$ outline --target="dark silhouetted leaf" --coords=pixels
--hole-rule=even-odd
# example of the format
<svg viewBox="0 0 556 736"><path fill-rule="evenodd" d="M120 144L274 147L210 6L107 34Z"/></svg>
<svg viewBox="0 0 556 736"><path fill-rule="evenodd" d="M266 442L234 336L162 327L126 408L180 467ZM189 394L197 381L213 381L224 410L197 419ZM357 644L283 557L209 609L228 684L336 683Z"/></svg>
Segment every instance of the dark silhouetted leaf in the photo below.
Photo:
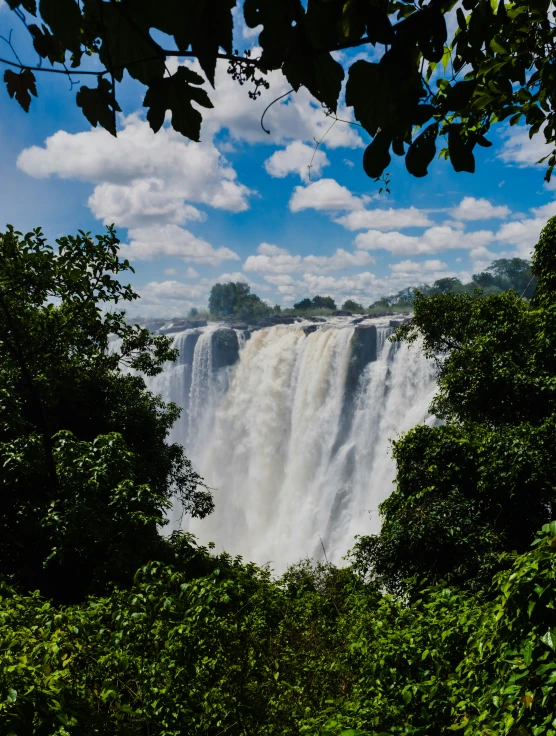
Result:
<svg viewBox="0 0 556 736"><path fill-rule="evenodd" d="M448 133L448 145L450 157L453 167L456 172L465 171L473 174L475 170L475 161L470 142L463 140L461 133L461 125L454 124L450 126Z"/></svg>
<svg viewBox="0 0 556 736"><path fill-rule="evenodd" d="M176 73L170 77L153 80L144 98L144 106L150 108L147 114L147 120L155 133L163 126L166 111L170 110L172 114L172 125L174 129L190 139L198 141L200 136L200 127L202 119L200 112L193 107L191 103L194 102L206 108L212 108L213 106L205 90L197 86L203 83L204 79L187 67L179 67Z"/></svg>
<svg viewBox="0 0 556 736"><path fill-rule="evenodd" d="M424 177L428 172L428 166L433 159L436 151L436 140L438 132L438 125L434 123L426 128L412 143L409 148L406 155L406 167L409 173L417 177Z"/></svg>
<svg viewBox="0 0 556 736"><path fill-rule="evenodd" d="M83 113L94 128L99 125L116 137L116 130L115 113L121 110L113 95L113 88L107 79L99 78L97 89L82 86L76 96L77 105L82 108Z"/></svg>
<svg viewBox="0 0 556 736"><path fill-rule="evenodd" d="M375 179L381 176L384 171L391 161L389 150L391 139L385 132L379 132L364 152L363 161L363 165L365 172L370 178Z"/></svg>
<svg viewBox="0 0 556 736"><path fill-rule="evenodd" d="M477 85L476 80L458 82L448 90L444 104L447 110L459 111L466 107L470 100Z"/></svg>
<svg viewBox="0 0 556 736"><path fill-rule="evenodd" d="M346 87L346 104L353 107L355 117L371 135L375 136L380 128L388 127L395 114L395 110L392 98L392 86L387 72L377 64L360 60L351 66Z"/></svg>
<svg viewBox="0 0 556 736"><path fill-rule="evenodd" d="M65 52L63 44L54 36L49 31L44 24L42 30L35 24L31 24L27 27L33 38L33 46L41 58L48 58L51 64L64 62Z"/></svg>
<svg viewBox="0 0 556 736"><path fill-rule="evenodd" d="M68 49L76 53L79 51L80 45L81 13L79 6L74 0L40 0L39 9L43 20L50 28L55 37Z"/></svg>
<svg viewBox="0 0 556 736"><path fill-rule="evenodd" d="M34 74L28 69L24 69L19 74L7 69L4 74L4 82L6 83L8 92L11 98L15 98L24 110L28 113L31 100L31 94L37 98L36 81Z"/></svg>

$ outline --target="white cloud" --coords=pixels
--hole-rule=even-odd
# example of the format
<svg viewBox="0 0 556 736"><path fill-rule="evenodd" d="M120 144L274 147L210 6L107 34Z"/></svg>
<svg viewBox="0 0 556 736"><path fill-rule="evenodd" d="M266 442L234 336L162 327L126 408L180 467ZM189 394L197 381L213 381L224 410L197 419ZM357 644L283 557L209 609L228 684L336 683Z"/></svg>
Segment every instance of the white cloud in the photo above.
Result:
<svg viewBox="0 0 556 736"><path fill-rule="evenodd" d="M307 209L313 209L319 211L352 211L364 208L365 203L369 201L369 197L358 197L352 194L347 187L340 185L335 179L322 179L306 187L296 186L289 203L289 207L292 212L297 212Z"/></svg>
<svg viewBox="0 0 556 736"><path fill-rule="evenodd" d="M228 248L223 247L215 248L205 240L198 238L188 231L172 224L161 227L156 226L130 229L128 234L130 242L120 247L122 256L134 260L151 260L162 257L176 257L196 264L217 265L225 260L239 260L239 256Z"/></svg>
<svg viewBox="0 0 556 736"><path fill-rule="evenodd" d="M393 208L385 209L357 209L334 220L337 223L342 225L349 230L355 230L369 228L380 230L386 230L399 229L411 227L426 227L433 224L426 212L420 210L413 206L412 207L397 209Z"/></svg>
<svg viewBox="0 0 556 736"><path fill-rule="evenodd" d="M468 249L489 243L495 239L494 233L485 230L463 233L446 226L436 226L428 229L420 236L408 236L396 231L384 233L377 230L371 230L356 236L355 243L358 248L370 250L383 249L388 251L395 255L421 255L432 254L447 250L464 248Z"/></svg>
<svg viewBox="0 0 556 736"><path fill-rule="evenodd" d="M232 212L247 210L250 190L239 182L235 171L212 143L196 143L188 140L170 128L164 128L154 135L147 122L134 115L122 119L122 125L117 140L101 128L75 134L59 131L46 139L44 147L33 146L21 152L17 161L18 167L26 173L37 178L53 176L90 182L96 185L88 203L95 216L107 223L128 227L135 227L155 224L182 224L188 220L202 221L207 216L188 202L200 203Z"/></svg>
<svg viewBox="0 0 556 736"><path fill-rule="evenodd" d="M261 243L257 248L257 252L263 255L274 256L288 254L289 252L287 249L281 248L275 245L266 243Z"/></svg>
<svg viewBox="0 0 556 736"><path fill-rule="evenodd" d="M405 274L438 271L443 271L448 269L448 265L442 261L435 259L437 260L426 260L422 262L407 260L388 265L393 273L401 273Z"/></svg>
<svg viewBox="0 0 556 736"><path fill-rule="evenodd" d="M224 61L217 64L215 79L216 89L207 90L214 105L213 109L203 110L203 124L201 132L203 139L209 139L221 130L227 130L233 139L250 143L260 143L279 145L295 140L310 143L327 135L322 144L331 149L342 147L359 149L365 145L353 125L338 122L332 126L333 120L325 114L321 104L316 101L304 87L278 101L269 108L264 117L264 126L268 133L261 128L261 117L266 108L276 99L290 90L291 86L280 71L271 71L265 76L271 87L267 90L261 89L261 95L255 100L249 99L248 92L251 88L248 83L241 88L227 72L228 63ZM354 121L352 109L339 104L337 116L345 120ZM170 60L167 65L171 71L178 67L177 60ZM197 62L185 62L189 66L202 74ZM255 55L261 51L255 47L251 52Z"/></svg>
<svg viewBox="0 0 556 736"><path fill-rule="evenodd" d="M449 210L450 215L457 220L461 220L470 221L497 218L504 219L511 214L511 210L505 205L499 206L492 205L487 199L483 198L477 199L471 196L467 196L462 199L459 205Z"/></svg>
<svg viewBox="0 0 556 736"><path fill-rule="evenodd" d="M549 219L551 217L556 215L556 201L552 201L544 205L530 209L536 219L537 218Z"/></svg>
<svg viewBox="0 0 556 736"><path fill-rule="evenodd" d="M283 275L297 273L312 273L317 274L345 270L350 268L363 267L370 265L375 260L366 252L361 250L352 253L340 248L331 256L320 256L312 255L304 256L291 254L288 250L264 243L258 247L258 255L247 256L244 266L244 271L257 272L264 274L278 274ZM283 279L280 283L285 283Z"/></svg>
<svg viewBox="0 0 556 736"><path fill-rule="evenodd" d="M295 141L287 145L285 149L275 151L264 163L265 169L269 175L279 178L283 178L291 173L295 173L299 175L303 181L308 183L310 178L318 178L322 173L322 169L330 163L324 151L308 145L300 141Z"/></svg>
<svg viewBox="0 0 556 736"><path fill-rule="evenodd" d="M536 166L539 160L552 152L553 147L547 144L544 136L542 130L531 138L529 138L528 129L522 125L518 127L510 128L503 134L505 139L503 144L497 155L503 161L508 164L522 168Z"/></svg>
<svg viewBox="0 0 556 736"><path fill-rule="evenodd" d="M187 278L198 278L200 274L194 268L190 267L188 267L184 275Z"/></svg>

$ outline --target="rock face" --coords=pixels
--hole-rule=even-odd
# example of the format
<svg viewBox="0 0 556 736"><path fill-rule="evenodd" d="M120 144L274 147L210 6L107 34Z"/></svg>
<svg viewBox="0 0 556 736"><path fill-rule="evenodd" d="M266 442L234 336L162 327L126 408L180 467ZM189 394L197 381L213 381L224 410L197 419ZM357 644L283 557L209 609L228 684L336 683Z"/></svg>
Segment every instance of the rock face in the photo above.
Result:
<svg viewBox="0 0 556 736"><path fill-rule="evenodd" d="M239 342L237 332L230 328L221 328L212 333L212 367L213 371L235 364L239 358Z"/></svg>
<svg viewBox="0 0 556 736"><path fill-rule="evenodd" d="M353 316L353 313L349 311L341 310L337 310L331 313L333 314L331 316L337 317L338 316Z"/></svg>
<svg viewBox="0 0 556 736"><path fill-rule="evenodd" d="M303 327L303 332L304 332L306 336L314 332L318 329L318 325L314 324L312 325Z"/></svg>
<svg viewBox="0 0 556 736"><path fill-rule="evenodd" d="M362 324L355 327L351 343L352 350L346 383L346 390L355 390L359 377L366 366L371 362L377 360L377 330L375 325L364 325Z"/></svg>

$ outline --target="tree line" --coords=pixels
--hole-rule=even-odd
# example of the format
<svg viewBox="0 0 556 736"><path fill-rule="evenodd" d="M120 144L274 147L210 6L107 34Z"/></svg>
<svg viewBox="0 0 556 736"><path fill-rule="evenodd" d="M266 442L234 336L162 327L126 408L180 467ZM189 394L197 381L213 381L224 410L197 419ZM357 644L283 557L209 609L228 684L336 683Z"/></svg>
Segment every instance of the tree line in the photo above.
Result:
<svg viewBox="0 0 556 736"><path fill-rule="evenodd" d="M341 311L360 314L388 312L411 311L417 295L454 294L472 294L476 289L486 296L501 293L512 288L525 299L530 299L536 290L536 279L531 270L530 261L518 258L496 260L484 271L473 275L472 280L465 284L455 277L444 277L437 280L431 285L425 284L414 287L407 287L394 294L382 297L365 308L362 304L352 299L344 300L339 311L334 299L329 296L306 297L293 304L293 308L282 308L279 304L272 307L255 294L251 293L250 286L242 282L216 283L211 289L208 305L209 315L216 319L228 318L239 320L263 320L273 315L280 314L302 316L309 316L317 314L328 315ZM199 313L197 308L189 314L194 319Z"/></svg>

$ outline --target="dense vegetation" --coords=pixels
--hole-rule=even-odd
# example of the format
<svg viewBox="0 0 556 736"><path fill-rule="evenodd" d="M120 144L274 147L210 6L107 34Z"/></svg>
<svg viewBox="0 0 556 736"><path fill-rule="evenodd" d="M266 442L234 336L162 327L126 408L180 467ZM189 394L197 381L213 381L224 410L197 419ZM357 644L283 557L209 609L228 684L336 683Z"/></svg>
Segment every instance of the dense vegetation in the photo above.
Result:
<svg viewBox="0 0 556 736"><path fill-rule="evenodd" d="M472 281L464 284L457 277L445 277L437 280L431 285L425 284L415 287L407 287L395 294L385 296L376 301L369 306L369 313L391 309L398 311L412 311L416 295L433 296L439 294L465 294L472 295L476 289L480 289L484 297L512 289L526 299L530 299L536 290L536 279L531 270L531 264L526 260L515 257L510 259L497 259L485 271L472 275Z"/></svg>
<svg viewBox="0 0 556 736"><path fill-rule="evenodd" d="M372 139L363 156L363 168L370 177L379 178L391 162L391 152L404 158L407 170L416 177L425 176L436 154L437 140L447 140L439 156L450 160L456 171L475 171L475 149L492 145L486 137L492 125L508 120L513 125L522 121L531 136L542 130L548 144L556 144L554 73L555 28L550 0L515 0L511 2L484 0L434 0L417 4L403 0L372 2L368 0L243 0L221 0L209 3L204 0L127 0L119 2L100 0L39 0L6 0L29 29L35 53L52 64L37 64L29 47L32 63L24 62L23 49L0 61L10 67L3 73L8 92L26 111L38 93L35 72L75 75L91 81L78 89L75 100L90 123L117 135L118 85L126 73L146 89L143 102L151 129L160 130L169 111L174 130L194 140L199 140L203 108L213 107L202 76L184 64L170 75L166 62L169 57L196 58L205 78L214 87L217 59L229 61L228 73L241 84L249 83L251 97L258 98L261 87L269 88L268 73L280 69L294 93L304 86L335 122L340 95L345 88L345 103ZM234 51L234 17L242 12L245 25L256 32L260 56ZM547 181L556 162L554 150L548 157ZM372 62L357 55L361 46L373 57ZM455 14L456 23L446 23L447 13ZM345 64L338 62L338 50Z"/></svg>
<svg viewBox="0 0 556 736"><path fill-rule="evenodd" d="M0 732L9 736L179 736L186 734L363 736L461 733L470 736L554 736L556 732L556 565L555 478L556 217L543 230L532 264L538 287L530 302L513 290L487 295L449 292L414 296L414 319L398 329L397 340L422 339L425 351L438 361L438 394L433 407L446 424L439 427L417 427L396 441L397 484L382 508L384 527L379 537L360 538L345 569L301 562L276 581L267 570L198 547L188 535L159 535L170 493L177 491L186 509L201 515L210 511L211 500L177 446L163 444L177 411L147 392L141 379L119 371L121 360L150 374L172 355L167 340L124 324L121 312L99 309L136 296L115 277L130 267L117 258L117 239L112 230L95 240L86 234L59 239L57 251L49 248L38 231L23 236L10 230L0 239L0 379L2 422L0 480L4 489L0 558ZM110 334L119 336L108 351Z"/></svg>

